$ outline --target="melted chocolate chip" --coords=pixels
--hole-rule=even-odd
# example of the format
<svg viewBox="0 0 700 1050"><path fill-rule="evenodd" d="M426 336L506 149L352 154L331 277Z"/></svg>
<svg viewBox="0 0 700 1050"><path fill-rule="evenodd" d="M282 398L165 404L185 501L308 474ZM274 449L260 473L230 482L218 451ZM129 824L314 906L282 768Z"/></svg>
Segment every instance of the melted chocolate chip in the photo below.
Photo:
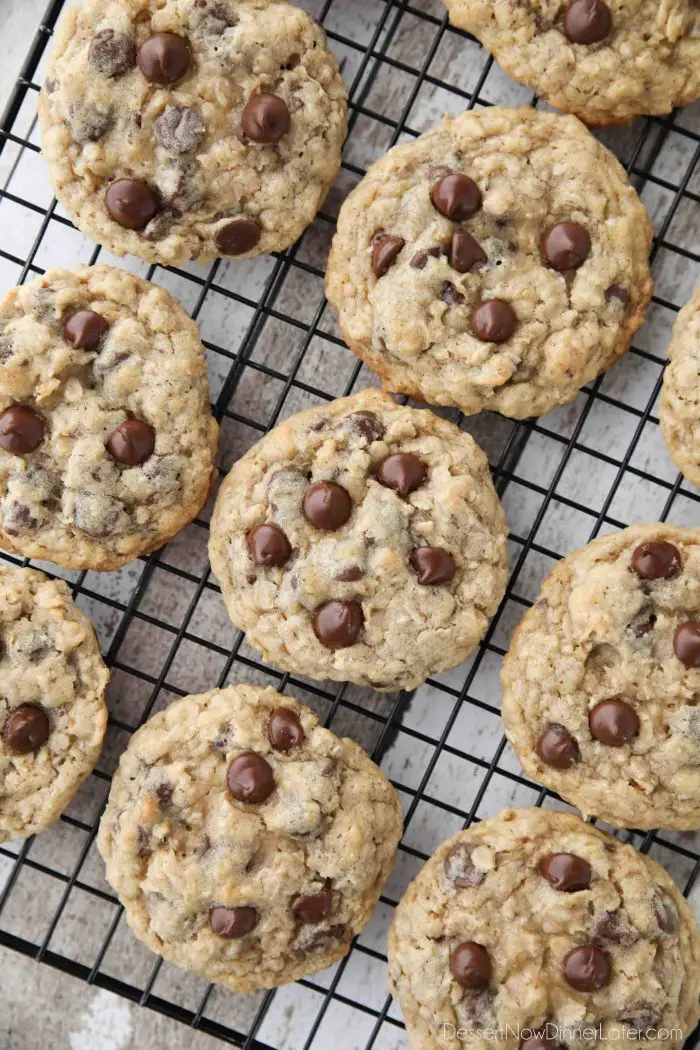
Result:
<svg viewBox="0 0 700 1050"><path fill-rule="evenodd" d="M492 970L490 959L487 951L483 946L473 941L461 943L450 955L450 967L454 978L461 987L473 990L480 989L488 985Z"/></svg>
<svg viewBox="0 0 700 1050"><path fill-rule="evenodd" d="M562 964L562 972L568 984L575 989L582 992L590 992L598 990L604 987L609 983L612 971L609 955L593 945L584 945L573 949L565 955Z"/></svg>
<svg viewBox="0 0 700 1050"><path fill-rule="evenodd" d="M487 262L487 255L481 246L469 232L459 228L453 234L450 253L450 263L453 269L462 274L469 272L477 266Z"/></svg>
<svg viewBox="0 0 700 1050"><path fill-rule="evenodd" d="M32 409L24 405L15 405L6 409L0 416L0 448L16 456L26 455L35 450L42 442L45 431L45 425L40 416Z"/></svg>
<svg viewBox="0 0 700 1050"><path fill-rule="evenodd" d="M473 334L479 339L484 342L502 343L508 340L515 330L517 323L517 318L512 308L507 302L497 299L493 299L483 302L475 307L471 315L471 323Z"/></svg>
<svg viewBox="0 0 700 1050"><path fill-rule="evenodd" d="M213 932L218 936L228 939L238 939L250 933L258 923L258 914L255 908L249 906L227 907L220 906L211 909L209 916L210 925Z"/></svg>
<svg viewBox="0 0 700 1050"><path fill-rule="evenodd" d="M375 413L368 411L358 411L347 416L347 421L352 427L356 431L370 443L381 440L384 436L385 432L385 427L379 418Z"/></svg>
<svg viewBox="0 0 700 1050"><path fill-rule="evenodd" d="M252 751L240 753L230 764L227 773L227 785L232 796L240 802L255 804L264 802L275 790L275 783L272 769L267 761L260 755Z"/></svg>
<svg viewBox="0 0 700 1050"><path fill-rule="evenodd" d="M160 201L157 195L145 181L135 179L124 178L115 181L108 187L105 197L105 203L108 211L114 221L125 228L138 231L143 230L157 213L160 207Z"/></svg>
<svg viewBox="0 0 700 1050"><path fill-rule="evenodd" d="M332 899L330 887L328 883L320 893L309 895L300 895L294 898L291 906L293 914L297 921L307 924L319 923L331 913Z"/></svg>
<svg viewBox="0 0 700 1050"><path fill-rule="evenodd" d="M104 29L96 34L91 41L88 53L88 64L92 70L110 78L125 73L134 67L136 59L136 48L132 38L112 29Z"/></svg>
<svg viewBox="0 0 700 1050"><path fill-rule="evenodd" d="M453 306L457 306L464 302L464 295L460 293L453 283L448 281L442 281L439 292L439 298L448 305Z"/></svg>
<svg viewBox="0 0 700 1050"><path fill-rule="evenodd" d="M551 724L540 736L537 743L537 751L541 759L547 764L557 769L563 770L571 768L580 759L580 751L577 743L565 727L559 724Z"/></svg>
<svg viewBox="0 0 700 1050"><path fill-rule="evenodd" d="M346 927L341 924L337 924L331 927L312 932L310 936L299 937L296 942L296 947L306 952L322 949L326 948L329 942L335 940L341 940L345 938L347 933Z"/></svg>
<svg viewBox="0 0 700 1050"><path fill-rule="evenodd" d="M415 548L410 555L410 563L418 576L418 583L422 585L438 585L450 582L454 577L456 569L453 557L450 553L440 548L430 547Z"/></svg>
<svg viewBox="0 0 700 1050"><path fill-rule="evenodd" d="M313 618L313 628L316 636L323 646L329 649L337 649L349 647L355 643L364 624L364 615L360 603L356 601L343 601L331 600L321 605L316 611Z"/></svg>
<svg viewBox="0 0 700 1050"><path fill-rule="evenodd" d="M396 490L403 498L423 485L427 478L427 467L419 457L411 453L396 453L381 461L377 468L377 479L383 486Z"/></svg>
<svg viewBox="0 0 700 1050"><path fill-rule="evenodd" d="M628 744L639 734L640 722L636 712L632 706L618 698L612 698L596 705L589 713L589 727L593 738L608 746L619 747Z"/></svg>
<svg viewBox="0 0 700 1050"><path fill-rule="evenodd" d="M437 258L442 254L442 250L438 245L429 249L418 251L412 258L409 265L414 269L419 270L424 270L428 262L429 258Z"/></svg>
<svg viewBox="0 0 700 1050"><path fill-rule="evenodd" d="M563 15L563 32L572 43L588 45L602 41L610 34L612 27L612 16L609 6L601 0L571 0Z"/></svg>
<svg viewBox="0 0 700 1050"><path fill-rule="evenodd" d="M640 1033L646 1033L648 1029L657 1027L663 1015L661 1009L648 1001L636 1000L624 1006L618 1017L619 1021Z"/></svg>
<svg viewBox="0 0 700 1050"><path fill-rule="evenodd" d="M81 310L70 316L64 324L64 338L76 348L85 349L92 351L97 351L104 336L109 329L109 324L102 316L91 310Z"/></svg>
<svg viewBox="0 0 700 1050"><path fill-rule="evenodd" d="M39 705L25 704L14 710L5 723L3 730L3 736L6 743L11 750L19 754L25 754L36 751L46 742L50 733L50 725L48 717L44 710Z"/></svg>
<svg viewBox="0 0 700 1050"><path fill-rule="evenodd" d="M634 637L639 638L644 636L654 629L657 618L653 605L644 605L629 623L628 629Z"/></svg>
<svg viewBox="0 0 700 1050"><path fill-rule="evenodd" d="M667 541L651 541L640 544L632 552L632 567L639 577L646 580L669 579L677 577L683 568L680 554L676 547Z"/></svg>
<svg viewBox="0 0 700 1050"><path fill-rule="evenodd" d="M278 707L272 711L268 724L268 738L273 749L286 753L303 742L306 737L298 715L290 709L285 707Z"/></svg>
<svg viewBox="0 0 700 1050"><path fill-rule="evenodd" d="M166 807L172 802L173 792L174 790L171 784L163 783L156 788L156 795L161 806Z"/></svg>
<svg viewBox="0 0 700 1050"><path fill-rule="evenodd" d="M106 450L115 461L126 466L135 466L144 463L153 453L155 446L155 431L149 424L142 420L136 419L127 419L118 426L113 432L106 443Z"/></svg>
<svg viewBox="0 0 700 1050"><path fill-rule="evenodd" d="M262 524L251 528L246 535L246 543L249 554L256 564L267 568L283 566L291 555L291 546L283 530L274 525Z"/></svg>
<svg viewBox="0 0 700 1050"><path fill-rule="evenodd" d="M639 931L629 922L621 908L615 911L603 913L594 923L592 931L592 942L598 945L615 944L627 947L639 940Z"/></svg>
<svg viewBox="0 0 700 1050"><path fill-rule="evenodd" d="M174 84L183 78L189 70L191 59L190 49L187 40L171 32L160 32L146 39L139 49L138 62L140 68L146 78L163 86Z"/></svg>
<svg viewBox="0 0 700 1050"><path fill-rule="evenodd" d="M612 284L605 290L605 298L608 303L614 300L626 305L629 300L629 294L626 289L616 284Z"/></svg>
<svg viewBox="0 0 700 1050"><path fill-rule="evenodd" d="M576 223L565 222L556 225L546 234L542 241L542 253L549 266L558 271L571 271L579 268L588 257L591 249L591 239L585 228Z"/></svg>
<svg viewBox="0 0 700 1050"><path fill-rule="evenodd" d="M302 508L305 519L316 528L328 531L335 531L342 527L350 518L353 507L352 500L348 492L341 486L332 482L319 482L309 487L306 491L303 500Z"/></svg>
<svg viewBox="0 0 700 1050"><path fill-rule="evenodd" d="M364 571L358 566L349 566L349 567L337 573L334 577L334 579L340 582L356 582L365 577Z"/></svg>
<svg viewBox="0 0 700 1050"><path fill-rule="evenodd" d="M444 176L432 187L430 195L432 203L439 213L455 222L463 222L478 212L482 203L482 195L476 183L466 175L452 173Z"/></svg>
<svg viewBox="0 0 700 1050"><path fill-rule="evenodd" d="M291 119L288 107L284 100L275 94L267 92L262 92L251 97L248 101L243 112L242 121L242 127L245 135L253 141L263 144L269 144L277 142L291 129Z"/></svg>
<svg viewBox="0 0 700 1050"><path fill-rule="evenodd" d="M453 885L459 888L475 887L481 884L485 878L485 873L476 868L472 860L472 854L476 848L466 843L459 843L451 848L444 861L444 871L447 878Z"/></svg>
<svg viewBox="0 0 700 1050"><path fill-rule="evenodd" d="M167 152L178 155L194 151L198 148L206 132L205 125L198 111L190 107L168 105L163 112L154 122L154 136L156 140ZM170 200L170 195L166 193L164 188L164 195ZM178 184L178 191L182 188Z"/></svg>
<svg viewBox="0 0 700 1050"><path fill-rule="evenodd" d="M674 634L673 646L675 654L684 665L689 668L695 668L700 667L700 622L689 621L678 626Z"/></svg>
<svg viewBox="0 0 700 1050"><path fill-rule="evenodd" d="M261 231L257 223L249 219L241 218L228 223L217 230L214 239L216 246L223 255L239 256L253 250L260 241Z"/></svg>
<svg viewBox="0 0 700 1050"><path fill-rule="evenodd" d="M659 927L662 932L668 935L673 935L677 933L679 928L679 920L677 908L675 903L668 892L661 887L656 886L654 894L653 903L654 914Z"/></svg>
<svg viewBox="0 0 700 1050"><path fill-rule="evenodd" d="M373 240L372 255L372 269L374 274L378 279L385 275L388 271L405 245L405 239L394 236L378 236Z"/></svg>
<svg viewBox="0 0 700 1050"><path fill-rule="evenodd" d="M542 857L539 864L539 869L544 878L550 883L555 890L569 893L578 892L589 888L592 872L591 866L586 860L572 853L554 853Z"/></svg>

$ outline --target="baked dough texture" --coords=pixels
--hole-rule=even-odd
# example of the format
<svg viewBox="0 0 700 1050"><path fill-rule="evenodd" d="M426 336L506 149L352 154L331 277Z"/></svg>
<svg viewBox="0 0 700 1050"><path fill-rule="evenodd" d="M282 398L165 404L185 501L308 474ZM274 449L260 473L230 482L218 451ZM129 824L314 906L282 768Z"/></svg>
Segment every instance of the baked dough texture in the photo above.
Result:
<svg viewBox="0 0 700 1050"><path fill-rule="evenodd" d="M677 467L692 484L700 487L700 393L698 389L698 378L700 374L700 286L680 312L674 325L672 337L668 350L668 364L664 372L659 417L662 434L670 454Z"/></svg>

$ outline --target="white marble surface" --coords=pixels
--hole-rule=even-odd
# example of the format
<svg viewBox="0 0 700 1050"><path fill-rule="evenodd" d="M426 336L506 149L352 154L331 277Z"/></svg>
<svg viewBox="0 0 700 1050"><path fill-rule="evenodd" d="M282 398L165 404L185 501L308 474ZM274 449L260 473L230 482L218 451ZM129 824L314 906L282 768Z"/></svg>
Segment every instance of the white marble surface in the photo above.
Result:
<svg viewBox="0 0 700 1050"><path fill-rule="evenodd" d="M509 804L534 804L538 791L508 778L520 767L508 748L500 755L499 657L526 602L533 600L555 554L564 554L596 533L662 514L676 475L659 435L652 399L675 312L700 277L699 266L663 245L654 262L658 300L632 352L602 380L600 391L616 402L580 396L575 403L541 418L503 498L512 532L513 593L496 624L491 646L441 680L453 690L460 690L471 667L476 668L468 696L489 706L460 705L446 739L450 748L438 758L408 825L404 844L425 855L460 827L474 804L486 765L499 756L488 790L475 812L482 818ZM195 589L193 581L165 571L168 563L199 578L206 569L205 530L194 524L163 551L138 607L142 614L166 618L171 630L157 628L144 619L134 621L114 656L119 665L156 677L165 660L172 658L163 690L153 699L162 707L176 691L211 688L223 670L226 655L208 652L201 644L212 640L225 650L236 641L217 590L206 587L187 621L186 640L173 648L173 633L182 624ZM40 982L59 1004L44 1012L22 992L38 976L34 966L1 952L0 983L13 989L0 1011L1 1050L33 1050L57 1032L68 1050L132 1050L141 1045L201 1049L181 1025L156 1030L152 1015L43 969ZM296 985L277 992L260 1028L259 1038L279 1050L300 1050L328 986L338 976L338 994L380 1010L385 1002L384 964L355 949L346 963L314 978L312 988ZM381 762L408 810L455 707L455 696L428 684L417 691L396 742ZM434 25L404 15L387 51L395 61L416 70L436 41L429 73L463 91L472 89L483 66L483 52L454 33L440 34ZM416 133L464 106L464 97L425 81L412 100L414 77L384 63L363 104L397 120L410 102L408 124ZM76 888L50 941L50 949L92 966L114 910ZM41 942L63 886L25 866L0 917L0 929ZM111 647L122 611L143 576L143 561L116 573L87 577L78 601L95 623L105 652ZM247 367L228 408L264 424L277 406L283 418L314 400L295 384L280 407L281 383ZM322 337L336 330L327 310L297 376L335 396L343 392L356 362L350 353ZM651 166L661 182L644 184L641 192L659 231L663 228L676 186L695 144L674 130ZM313 1042L313 1050L363 1050L376 1019L333 999ZM199 317L205 339L229 352L238 350L252 315L251 306L233 302L213 289ZM135 941L121 920L100 969L142 988L151 973L154 958ZM339 708L332 727L371 747L379 729L371 714L390 710L391 699L361 690L347 690L357 709ZM287 375L300 346L303 331L268 316L252 359ZM321 280L292 266L276 295L275 308L308 324L322 300ZM73 873L86 836L63 822L31 843L31 859ZM378 0L333 0L326 25L365 44L386 7ZM35 257L36 266L69 265L89 259L95 247L73 230L52 220ZM0 229L7 250L24 259L41 224L41 214L6 199L0 201ZM30 8L42 12L44 0L0 0L0 37L17 69L26 48ZM390 145L392 129L364 114L358 118L345 150L346 161L363 168ZM112 714L136 723L152 694L150 684L123 669L115 671L109 697ZM40 156L27 150L19 158L8 189L42 208L48 207L52 195ZM249 263L226 263L217 271L216 283L255 302L274 264L267 258ZM261 999L213 992L205 1016L246 1030ZM196 1010L203 983L165 965L158 974L154 992ZM697 249L700 238L698 205L685 199L671 219L664 239ZM496 463L512 429L511 422L483 415L467 423ZM512 104L529 101L530 93L512 83L494 65L484 83L481 98ZM256 430L228 419L222 431L222 465L226 467L259 436ZM298 257L323 269L331 230L319 219L303 240ZM104 782L92 777L68 811L73 817L92 823L104 796ZM387 901L396 901L421 862L403 850L386 888ZM361 945L383 953L391 906L384 903L360 939ZM153 276L192 309L199 289L188 279L157 269ZM680 524L700 523L698 504L681 489L670 504L668 519ZM102 866L92 846L78 872L81 883L107 891ZM657 842L651 851L681 882L689 873L689 863ZM405 1038L398 1027L384 1023L374 1044L375 1050L405 1050ZM212 397L217 398L230 363L223 353L209 352ZM625 159L635 143L639 128L609 132L603 138ZM112 729L99 769L109 774L126 740ZM17 121L17 130L37 143L32 95ZM338 45L347 81L353 81L360 59L357 50ZM325 207L332 214L356 177L345 171ZM525 480L545 490L558 471L556 490L541 521L536 521L543 493L525 486ZM0 259L0 295L16 281L21 267ZM646 408L652 413L639 432L627 470L622 459ZM289 689L326 714L327 702L304 691L303 684ZM679 122L700 130L700 106L686 109ZM414 6L441 16L440 0L412 0ZM236 662L226 681L252 676L246 667ZM4 62L0 71L0 90L6 94L12 76ZM0 855L0 891L13 863ZM301 5L318 14L322 0L305 0ZM138 260L126 259L118 264L145 273ZM683 836L682 842L699 847L699 836ZM700 190L700 171L694 171L690 186ZM591 509L586 514L566 501L574 499ZM655 129L641 154L646 157L655 139ZM567 441L580 424L575 448ZM593 450L606 454L607 461L594 460ZM520 562L526 539L533 542ZM363 370L360 384L373 381Z"/></svg>

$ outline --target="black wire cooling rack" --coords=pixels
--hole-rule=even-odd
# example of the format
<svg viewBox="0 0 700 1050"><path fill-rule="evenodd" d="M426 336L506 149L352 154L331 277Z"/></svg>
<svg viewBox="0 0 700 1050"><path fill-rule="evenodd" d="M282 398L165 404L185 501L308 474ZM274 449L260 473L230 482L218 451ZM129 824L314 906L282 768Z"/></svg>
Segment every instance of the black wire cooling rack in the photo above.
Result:
<svg viewBox="0 0 700 1050"><path fill-rule="evenodd" d="M506 596L481 645L465 667L430 681L414 694L380 696L352 687L304 682L262 664L229 625L206 559L206 514L167 547L115 574L65 573L78 602L96 622L112 677L108 742L102 762L56 828L32 840L0 848L0 944L139 1003L244 1050L399 1050L407 1045L399 1014L384 990L385 933L394 905L407 883L442 838L508 804L562 806L555 797L523 778L500 730L497 673L512 629L555 560L596 535L643 519L700 525L698 497L673 470L660 442L655 408L671 322L700 277L700 109L697 105L663 119L646 119L602 136L623 162L656 222L652 259L657 287L647 325L623 362L580 394L576 402L537 421L515 422L488 415L464 422L486 448L510 524L511 574ZM272 683L313 705L336 731L357 737L391 777L405 805L406 829L397 864L370 928L356 939L351 954L329 971L280 991L243 997L206 986L158 961L132 938L95 855L94 836L116 758L137 725L173 697L242 679ZM538 103L529 93L511 83L471 37L450 28L439 0L308 0L303 5L323 23L350 87L350 130L339 184L312 227L292 249L253 264L217 262L209 268L166 269L122 262L174 291L202 326L222 434L222 469L280 420L302 407L330 400L372 381L340 341L323 297L323 267L339 203L372 158L435 123L441 112L497 103ZM49 193L37 189L36 101L46 50L64 0L52 0L1 122L0 157L7 174L0 196L0 272L7 286L30 279L48 267L109 258L78 235ZM699 835L629 832L621 834L665 865L690 896L700 869Z"/></svg>

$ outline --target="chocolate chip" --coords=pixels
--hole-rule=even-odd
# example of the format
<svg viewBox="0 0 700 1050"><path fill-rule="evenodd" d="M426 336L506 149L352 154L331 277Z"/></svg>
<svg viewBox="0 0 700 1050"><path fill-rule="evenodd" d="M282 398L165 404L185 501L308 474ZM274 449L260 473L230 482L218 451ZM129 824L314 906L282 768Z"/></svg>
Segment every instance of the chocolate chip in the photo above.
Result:
<svg viewBox="0 0 700 1050"><path fill-rule="evenodd" d="M306 737L298 715L290 709L285 707L278 707L272 711L268 724L268 738L273 749L286 753L303 742Z"/></svg>
<svg viewBox="0 0 700 1050"><path fill-rule="evenodd" d="M214 238L215 244L222 254L236 256L241 255L253 250L260 241L261 231L257 223L249 219L240 218L228 223L216 231Z"/></svg>
<svg viewBox="0 0 700 1050"><path fill-rule="evenodd" d="M273 93L263 92L250 97L243 112L242 123L244 134L254 142L265 144L277 142L291 129L291 119L288 107L283 99Z"/></svg>
<svg viewBox="0 0 700 1050"><path fill-rule="evenodd" d="M138 62L140 68L146 78L160 85L165 86L176 83L186 75L190 67L191 55L188 43L185 39L171 32L160 32L146 39L139 49Z"/></svg>
<svg viewBox="0 0 700 1050"><path fill-rule="evenodd" d="M3 730L3 737L9 748L16 753L25 754L36 751L46 742L50 733L50 725L48 717L44 710L39 705L25 704L14 710L5 723Z"/></svg>
<svg viewBox="0 0 700 1050"><path fill-rule="evenodd" d="M612 16L609 6L601 0L571 0L563 15L563 32L571 42L584 45L588 45L602 41L610 34L612 27Z"/></svg>
<svg viewBox="0 0 700 1050"><path fill-rule="evenodd" d="M450 255L450 263L453 269L462 274L469 272L477 266L488 262L487 255L481 246L468 231L460 229L453 232Z"/></svg>
<svg viewBox="0 0 700 1050"><path fill-rule="evenodd" d="M663 933L670 935L677 934L679 927L679 920L677 908L675 903L668 892L661 887L656 887L654 892L653 907L655 917L659 927Z"/></svg>
<svg viewBox="0 0 700 1050"><path fill-rule="evenodd" d="M318 923L328 916L331 912L332 898L330 886L327 884L321 892L311 895L300 895L294 898L291 906L294 917L300 922L307 924Z"/></svg>
<svg viewBox="0 0 700 1050"><path fill-rule="evenodd" d="M497 299L493 299L483 302L475 307L471 315L471 322L473 333L477 338L484 342L502 343L508 340L515 330L517 323L517 318L512 308L507 302Z"/></svg>
<svg viewBox="0 0 700 1050"><path fill-rule="evenodd" d="M364 571L358 566L350 566L334 575L334 579L340 582L356 582L363 578L365 575Z"/></svg>
<svg viewBox="0 0 700 1050"><path fill-rule="evenodd" d="M353 429L355 430L370 443L381 440L384 436L385 432L385 427L379 418L375 413L368 411L358 411L349 415L346 419Z"/></svg>
<svg viewBox="0 0 700 1050"><path fill-rule="evenodd" d="M113 125L114 118L111 110L105 111L86 103L72 103L69 108L69 119L71 134L77 144L99 141Z"/></svg>
<svg viewBox="0 0 700 1050"><path fill-rule="evenodd" d="M432 187L430 195L434 207L444 216L456 222L462 222L474 215L481 208L482 196L478 186L470 177L460 174L453 173L444 176Z"/></svg>
<svg viewBox="0 0 700 1050"><path fill-rule="evenodd" d="M378 464L376 476L380 484L396 491L403 497L420 487L425 483L428 474L427 467L420 458L412 453L396 453L386 458Z"/></svg>
<svg viewBox="0 0 700 1050"><path fill-rule="evenodd" d="M635 943L639 938L639 931L629 922L621 908L614 911L603 913L594 923L592 931L592 941L596 944L616 944L627 947Z"/></svg>
<svg viewBox="0 0 700 1050"><path fill-rule="evenodd" d="M618 1017L619 1021L629 1026L638 1033L645 1034L648 1029L657 1027L663 1015L661 1009L647 1001L636 1000L624 1006Z"/></svg>
<svg viewBox="0 0 700 1050"><path fill-rule="evenodd" d="M238 939L250 933L258 923L258 914L256 908L249 906L227 907L220 906L211 909L209 916L210 925L213 932L218 936L228 939Z"/></svg>
<svg viewBox="0 0 700 1050"><path fill-rule="evenodd" d="M640 722L637 713L631 705L618 698L613 698L599 703L589 712L589 727L593 738L608 746L619 747L628 744L639 734Z"/></svg>
<svg viewBox="0 0 700 1050"><path fill-rule="evenodd" d="M571 768L580 759L580 753L578 745L566 728L559 724L551 724L540 736L537 743L537 751L541 759L547 764L557 769L563 770Z"/></svg>
<svg viewBox="0 0 700 1050"><path fill-rule="evenodd" d="M305 492L302 505L302 509L305 519L316 528L328 531L335 531L342 527L350 518L353 507L352 500L348 492L341 486L332 482L319 482L309 487Z"/></svg>
<svg viewBox="0 0 700 1050"><path fill-rule="evenodd" d="M442 281L439 292L439 298L448 305L455 306L459 305L464 302L464 295L460 293L453 283L448 281Z"/></svg>
<svg viewBox="0 0 700 1050"><path fill-rule="evenodd" d="M694 668L700 667L700 622L689 621L678 626L675 631L673 645L675 654L686 667ZM1 432L1 416L0 418L0 434Z"/></svg>
<svg viewBox="0 0 700 1050"><path fill-rule="evenodd" d="M461 943L450 955L450 967L454 978L461 987L474 990L485 987L490 981L492 969L490 959L487 951L481 944L471 941Z"/></svg>
<svg viewBox="0 0 700 1050"><path fill-rule="evenodd" d="M5 531L8 535L19 535L35 529L39 524L37 520L32 514L31 510L27 505L20 502L8 502L6 499L3 509L3 524Z"/></svg>
<svg viewBox="0 0 700 1050"><path fill-rule="evenodd" d="M108 187L105 197L105 203L110 216L120 225L125 228L139 231L144 229L159 210L160 204L159 198L147 183L137 179L124 178L115 181Z"/></svg>
<svg viewBox="0 0 700 1050"><path fill-rule="evenodd" d="M442 249L437 246L432 248L420 251L415 254L411 260L409 265L416 270L423 270L426 266L429 258L438 258L442 253Z"/></svg>
<svg viewBox="0 0 700 1050"><path fill-rule="evenodd" d="M672 579L678 576L683 568L680 554L676 547L667 541L649 541L638 545L632 552L632 565L634 570L639 577L646 580L667 579Z"/></svg>
<svg viewBox="0 0 700 1050"><path fill-rule="evenodd" d="M405 239L394 236L379 236L373 239L372 254L372 269L374 274L378 279L385 275L394 262L405 245Z"/></svg>
<svg viewBox="0 0 700 1050"><path fill-rule="evenodd" d="M114 430L107 441L105 447L110 456L119 463L128 466L134 466L142 464L152 455L155 445L155 431L149 424L142 420L136 419L127 419Z"/></svg>
<svg viewBox="0 0 700 1050"><path fill-rule="evenodd" d="M256 804L264 802L275 790L275 782L272 769L267 761L260 755L252 751L240 753L230 764L227 773L227 785L233 797L239 801Z"/></svg>
<svg viewBox="0 0 700 1050"><path fill-rule="evenodd" d="M474 887L480 885L485 880L485 873L476 868L472 860L472 854L476 848L466 843L458 843L449 850L444 862L444 871L447 878L455 887L462 888Z"/></svg>
<svg viewBox="0 0 700 1050"><path fill-rule="evenodd" d="M295 947L306 952L324 948L326 948L329 942L335 940L341 940L345 938L347 933L346 927L340 923L328 928L315 931L303 931L297 938L295 942Z"/></svg>
<svg viewBox="0 0 700 1050"><path fill-rule="evenodd" d="M251 528L246 535L247 548L251 557L256 564L267 568L283 566L291 555L291 546L283 530L274 525L262 524Z"/></svg>
<svg viewBox="0 0 700 1050"><path fill-rule="evenodd" d="M628 625L628 629L634 637L639 638L649 633L654 628L657 618L653 605L647 605L643 606L633 618Z"/></svg>
<svg viewBox="0 0 700 1050"><path fill-rule="evenodd" d="M108 28L97 33L92 39L88 53L88 62L91 69L108 77L114 77L122 74L134 67L136 59L136 51L133 39L129 36Z"/></svg>
<svg viewBox="0 0 700 1050"><path fill-rule="evenodd" d="M586 860L572 853L554 853L542 857L539 864L540 873L552 886L556 891L571 893L588 889L591 880L592 872L591 866Z"/></svg>
<svg viewBox="0 0 700 1050"><path fill-rule="evenodd" d="M194 151L198 148L206 132L205 125L198 111L190 107L168 105L163 112L154 122L154 135L158 143L167 151L172 154L181 154Z"/></svg>
<svg viewBox="0 0 700 1050"><path fill-rule="evenodd" d="M174 790L171 784L163 783L156 788L156 795L161 806L165 807L169 806L172 800Z"/></svg>
<svg viewBox="0 0 700 1050"><path fill-rule="evenodd" d="M611 975L611 963L608 955L600 949L592 945L583 945L573 949L566 954L562 962L562 970L567 983L577 991L590 992L598 990L604 987L609 983Z"/></svg>
<svg viewBox="0 0 700 1050"><path fill-rule="evenodd" d="M588 257L591 247L590 237L586 229L577 223L563 222L552 227L542 240L542 253L549 266L558 271L568 271L578 269Z"/></svg>
<svg viewBox="0 0 700 1050"><path fill-rule="evenodd" d="M410 555L410 564L418 575L418 583L422 585L437 585L450 582L454 577L456 569L453 557L449 552L443 549L434 547L415 548Z"/></svg>
<svg viewBox="0 0 700 1050"><path fill-rule="evenodd" d="M85 349L92 351L97 351L104 336L110 327L107 321L99 314L91 310L80 310L69 317L64 324L63 337L76 348Z"/></svg>
<svg viewBox="0 0 700 1050"><path fill-rule="evenodd" d="M337 649L349 647L354 644L358 637L364 623L364 617L361 605L355 601L345 601L331 600L321 605L316 611L313 618L313 628L317 638L327 649Z"/></svg>
<svg viewBox="0 0 700 1050"><path fill-rule="evenodd" d="M625 306L629 299L629 294L626 289L616 284L612 284L605 290L605 298L608 303L614 300L621 302Z"/></svg>
<svg viewBox="0 0 700 1050"><path fill-rule="evenodd" d="M6 409L0 416L0 448L16 456L26 455L35 450L42 442L45 431L45 426L41 417L32 409L24 405L15 405Z"/></svg>

